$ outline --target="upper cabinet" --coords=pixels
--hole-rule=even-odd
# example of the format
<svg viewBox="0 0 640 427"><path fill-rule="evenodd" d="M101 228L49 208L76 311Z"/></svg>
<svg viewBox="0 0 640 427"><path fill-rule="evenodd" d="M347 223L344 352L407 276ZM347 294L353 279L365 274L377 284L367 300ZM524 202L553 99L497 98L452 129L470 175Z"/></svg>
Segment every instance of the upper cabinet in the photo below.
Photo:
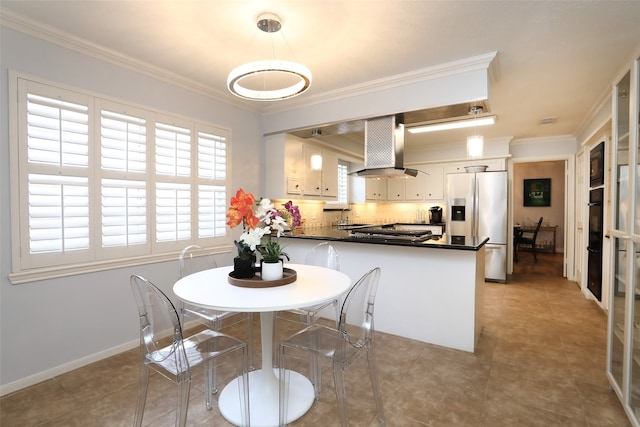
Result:
<svg viewBox="0 0 640 427"><path fill-rule="evenodd" d="M338 154L321 148L304 140L291 135L275 135L266 138L266 162L267 166L266 181L267 194L269 198L307 198L319 200L336 200L338 195ZM318 155L322 164L317 168L312 165L312 159Z"/></svg>
<svg viewBox="0 0 640 427"><path fill-rule="evenodd" d="M393 178L387 179L387 200L392 201L404 201L406 196L405 195L406 186L409 181L413 181L418 178L408 178L402 177L400 178Z"/></svg>
<svg viewBox="0 0 640 427"><path fill-rule="evenodd" d="M439 164L430 164L419 168L420 170L424 170L426 172L425 181L425 188L424 199L428 201L433 201L444 200L444 166Z"/></svg>
<svg viewBox="0 0 640 427"><path fill-rule="evenodd" d="M382 201L386 200L387 196L387 179L369 178L358 178L365 180L366 196L366 201Z"/></svg>
<svg viewBox="0 0 640 427"><path fill-rule="evenodd" d="M302 195L304 178L305 167L303 153L303 143L296 141L286 141L284 148L284 161L286 185L286 191L287 195Z"/></svg>
<svg viewBox="0 0 640 427"><path fill-rule="evenodd" d="M383 179L369 178L361 178L365 183L367 201L402 201L413 202L436 201L444 200L444 164L422 164L409 166L420 171L416 177L404 177Z"/></svg>
<svg viewBox="0 0 640 427"><path fill-rule="evenodd" d="M322 168L321 195L333 199L337 199L338 195L338 185L339 187L338 170L339 158L337 154L331 151L323 150L322 153L323 160Z"/></svg>
<svg viewBox="0 0 640 427"><path fill-rule="evenodd" d="M307 143L304 143L304 164L305 170L303 192L305 196L321 196L324 198L336 199L338 195L338 154ZM316 160L318 164L313 164Z"/></svg>
<svg viewBox="0 0 640 427"><path fill-rule="evenodd" d="M322 151L319 147L307 144L304 144L304 187L303 187L305 195L320 196L322 193L322 169L325 165L323 164ZM319 166L314 167L314 158L319 156L320 162Z"/></svg>

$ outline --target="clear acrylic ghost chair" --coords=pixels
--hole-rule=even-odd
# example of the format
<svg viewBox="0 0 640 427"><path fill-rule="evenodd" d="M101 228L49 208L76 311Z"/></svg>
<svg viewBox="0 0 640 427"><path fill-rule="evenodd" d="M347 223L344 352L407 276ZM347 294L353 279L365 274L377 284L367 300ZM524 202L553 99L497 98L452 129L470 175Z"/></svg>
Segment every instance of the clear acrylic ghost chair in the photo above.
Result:
<svg viewBox="0 0 640 427"><path fill-rule="evenodd" d="M380 275L380 268L374 268L361 277L347 294L342 305L337 329L317 323L307 327L283 341L280 346L280 364L279 368L280 388L280 426L285 426L288 401L289 370L287 366L290 357L300 352L309 352L320 358L332 361L336 395L340 419L342 426L348 426L348 420L344 374L346 369L364 353L366 354L376 407L378 420L381 425L386 425L375 365L374 344L374 303Z"/></svg>
<svg viewBox="0 0 640 427"><path fill-rule="evenodd" d="M340 270L338 253L335 247L326 242L322 242L313 247L306 256L304 264L330 268L338 271ZM292 312L301 315L305 324L309 325L317 321L322 310L327 307L333 305L336 313L336 326L338 323L340 308L340 303L339 298L325 303L308 307L289 310Z"/></svg>
<svg viewBox="0 0 640 427"><path fill-rule="evenodd" d="M238 352L237 356L230 354L227 360L236 365L236 374L242 378L239 389L239 399L241 411L241 424L249 427L249 391L247 363L247 348L245 343L225 334L210 329L206 329L189 337L184 337L178 313L174 305L164 293L152 283L140 276L131 275L130 282L138 309L140 324L140 345L142 362L140 369L139 388L134 426L141 426L146 401L150 371L152 369L176 383L178 387L175 426L186 426L192 369L200 365L204 365L206 407L212 409L213 366L216 358L232 352Z"/></svg>
<svg viewBox="0 0 640 427"><path fill-rule="evenodd" d="M180 302L180 313L182 317L183 325L186 318L190 318L199 321L209 328L215 330L220 330L222 324L222 320L236 316L240 322L244 319L247 321L247 343L250 369L253 369L252 338L252 317L251 313L243 313L212 310ZM218 267L212 255L203 250L199 245L190 245L182 250L179 257L179 269L181 278L200 271ZM213 393L217 393L217 388L215 384L213 386Z"/></svg>
<svg viewBox="0 0 640 427"><path fill-rule="evenodd" d="M325 267L339 271L339 258L337 249L327 242L323 242L314 246L307 254L303 264ZM336 299L322 304L307 307L292 309L285 312L300 316L301 322L306 325L312 325L320 318L320 314L326 307L333 306L335 311L336 327L338 323L340 312L340 300ZM316 357L312 355L310 360L311 378L313 384L316 389L316 397L318 397L320 392L321 380L320 368L318 365ZM277 351L279 343L275 342L273 348ZM274 340L278 338L274 333ZM277 361L278 355L273 359Z"/></svg>

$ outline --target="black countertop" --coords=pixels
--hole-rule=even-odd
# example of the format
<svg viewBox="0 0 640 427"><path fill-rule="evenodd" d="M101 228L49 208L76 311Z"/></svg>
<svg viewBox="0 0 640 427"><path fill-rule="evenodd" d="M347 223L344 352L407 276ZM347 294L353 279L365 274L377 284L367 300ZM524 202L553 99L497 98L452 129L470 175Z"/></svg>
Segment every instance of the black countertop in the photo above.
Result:
<svg viewBox="0 0 640 427"><path fill-rule="evenodd" d="M427 240L421 241L396 240L392 238L384 238L380 237L370 238L360 238L351 236L349 230L340 229L337 227L326 227L321 228L298 230L294 233L285 233L282 238L336 241L370 244L432 248L460 250L470 250L477 251L488 242L489 237L456 236L452 236L445 234L441 236L433 236Z"/></svg>

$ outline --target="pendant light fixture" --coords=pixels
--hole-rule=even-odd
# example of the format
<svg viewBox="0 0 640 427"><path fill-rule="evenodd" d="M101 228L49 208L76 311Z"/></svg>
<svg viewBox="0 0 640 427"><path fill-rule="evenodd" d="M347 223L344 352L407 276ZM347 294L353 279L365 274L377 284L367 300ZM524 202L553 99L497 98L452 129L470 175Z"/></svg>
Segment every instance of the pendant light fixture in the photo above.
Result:
<svg viewBox="0 0 640 427"><path fill-rule="evenodd" d="M470 158L480 157L483 155L483 147L484 139L482 135L475 134L467 137L467 153ZM482 107L471 107L470 111L469 113L475 116L482 113L483 111ZM476 133L476 128L474 125L474 133Z"/></svg>
<svg viewBox="0 0 640 427"><path fill-rule="evenodd" d="M274 53L274 59L255 61L241 65L232 70L228 76L227 83L228 89L235 95L241 98L259 101L272 101L286 99L299 95L309 88L312 80L311 72L308 68L301 64L295 62L275 59L275 49L273 49L273 37L271 37L272 49ZM265 13L258 17L257 27L262 31L272 35L280 31L282 25L279 17L271 13Z"/></svg>

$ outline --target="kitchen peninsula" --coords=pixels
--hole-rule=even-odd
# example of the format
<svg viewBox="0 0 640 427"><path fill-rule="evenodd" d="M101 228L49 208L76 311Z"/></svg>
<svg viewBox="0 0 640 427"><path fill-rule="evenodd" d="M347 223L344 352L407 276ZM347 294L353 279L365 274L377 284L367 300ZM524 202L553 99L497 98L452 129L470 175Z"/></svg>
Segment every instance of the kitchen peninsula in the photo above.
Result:
<svg viewBox="0 0 640 427"><path fill-rule="evenodd" d="M339 254L340 270L350 276L355 283L370 268L381 267L382 272L376 300L375 319L376 330L425 342L470 352L474 352L483 324L485 245L489 238L473 238L469 236L434 236L425 240L407 240L388 238L378 235L367 238L358 237L355 233L335 227L308 229L301 233L287 234L280 238L293 262L302 263L309 250L321 241L327 241L336 247ZM325 317L332 317L328 310Z"/></svg>

